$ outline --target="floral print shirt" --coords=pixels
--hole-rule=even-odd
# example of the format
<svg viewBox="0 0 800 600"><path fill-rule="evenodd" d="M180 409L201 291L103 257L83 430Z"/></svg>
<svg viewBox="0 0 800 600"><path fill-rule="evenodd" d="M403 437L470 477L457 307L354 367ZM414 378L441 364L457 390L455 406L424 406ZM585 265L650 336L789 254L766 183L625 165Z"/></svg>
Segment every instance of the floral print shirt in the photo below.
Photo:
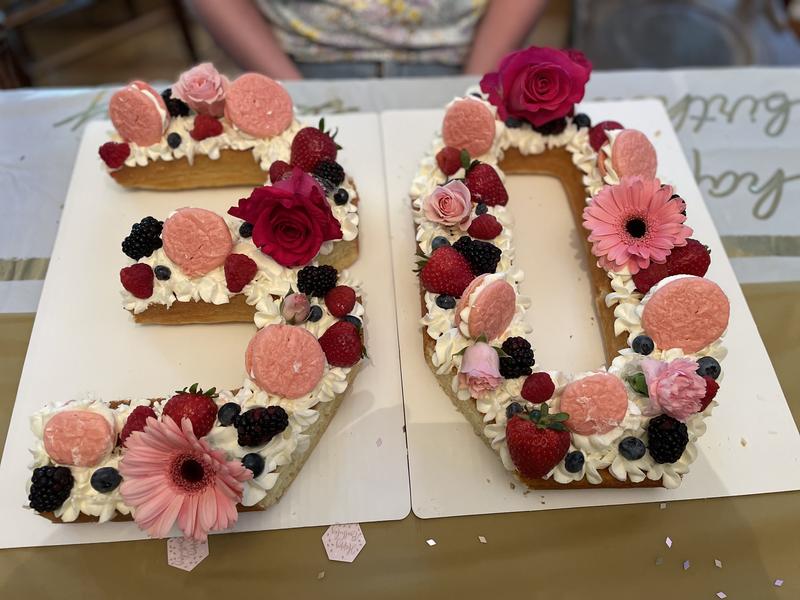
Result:
<svg viewBox="0 0 800 600"><path fill-rule="evenodd" d="M394 61L410 63L439 63L456 66L464 62L475 27L482 16L488 0L257 0L257 4L271 24L285 51L297 60L312 62L367 61Z"/></svg>

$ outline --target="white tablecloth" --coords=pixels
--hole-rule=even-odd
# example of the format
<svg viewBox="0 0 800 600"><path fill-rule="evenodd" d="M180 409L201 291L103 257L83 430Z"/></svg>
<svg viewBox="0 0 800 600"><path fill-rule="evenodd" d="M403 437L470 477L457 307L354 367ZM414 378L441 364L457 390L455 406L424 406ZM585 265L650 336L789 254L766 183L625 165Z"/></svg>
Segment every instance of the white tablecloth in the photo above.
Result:
<svg viewBox="0 0 800 600"><path fill-rule="evenodd" d="M800 68L747 68L735 69L604 72L593 73L586 100L660 97L665 103L741 282L800 281ZM51 251L82 128L75 126L79 119L55 125L88 109L93 101L99 101L92 118L103 118L102 108L112 88L26 89L0 92L0 304L0 312L30 312L36 310L43 271ZM302 110L327 112L342 110L380 111L390 109L439 107L477 81L468 77L430 79L309 81L286 84L296 103Z"/></svg>

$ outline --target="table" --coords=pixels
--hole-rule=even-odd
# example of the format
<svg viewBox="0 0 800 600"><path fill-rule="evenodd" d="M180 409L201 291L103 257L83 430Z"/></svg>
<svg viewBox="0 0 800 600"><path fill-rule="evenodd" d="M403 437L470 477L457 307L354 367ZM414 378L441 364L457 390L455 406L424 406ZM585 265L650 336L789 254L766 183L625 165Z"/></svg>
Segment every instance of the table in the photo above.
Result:
<svg viewBox="0 0 800 600"><path fill-rule="evenodd" d="M411 516L399 522L363 524L367 545L353 564L328 562L320 540L324 528L212 536L209 557L190 574L167 567L165 542L155 541L0 551L0 596L5 598L98 597L218 597L222 594L341 598L439 597L534 592L549 598L713 598L722 591L730 598L794 598L800 594L799 492L675 503L662 508L657 504L425 520ZM800 140L796 107L800 104L800 69L743 69L595 73L586 98L663 97L718 226L797 422L800 413L800 247L800 204L792 201L800 185ZM4 198L0 235L0 440L4 441L40 289L80 134L67 124L54 128L53 123L86 110L102 90L94 89L24 90L0 93L0 185ZM470 77L426 80L299 82L288 86L298 105L307 111L439 107L476 81ZM667 536L675 542L670 550L664 543ZM774 586L775 579L786 579L782 588Z"/></svg>

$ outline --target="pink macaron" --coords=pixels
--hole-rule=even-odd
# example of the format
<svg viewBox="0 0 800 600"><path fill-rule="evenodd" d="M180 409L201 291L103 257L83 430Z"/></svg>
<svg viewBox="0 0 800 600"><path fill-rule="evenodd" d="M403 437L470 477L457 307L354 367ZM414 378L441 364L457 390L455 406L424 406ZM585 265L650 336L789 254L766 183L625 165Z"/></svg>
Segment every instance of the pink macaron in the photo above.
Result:
<svg viewBox="0 0 800 600"><path fill-rule="evenodd" d="M455 326L460 326L462 321L461 314L464 309L469 308L468 331L471 338L478 338L482 335L490 341L499 337L504 333L512 321L516 308L516 294L512 286L506 280L495 280L481 290L474 302L469 299L477 288L485 282L486 275L481 275L475 279L468 285L457 304L455 314Z"/></svg>
<svg viewBox="0 0 800 600"><path fill-rule="evenodd" d="M160 142L169 123L169 115L165 104L158 92L146 83L141 81L134 81L124 88L117 91L110 99L108 110L113 125L123 139L141 146L149 146Z"/></svg>
<svg viewBox="0 0 800 600"><path fill-rule="evenodd" d="M44 446L48 455L55 463L83 467L90 467L99 464L108 454L114 446L115 436L109 421L99 413L86 410L66 410L57 413L48 420L43 433Z"/></svg>
<svg viewBox="0 0 800 600"><path fill-rule="evenodd" d="M664 350L679 348L685 353L696 353L721 337L727 328L730 314L730 304L725 294L716 283L701 277L681 277L665 283L649 294L644 305L642 316L642 327L660 349Z"/></svg>
<svg viewBox="0 0 800 600"><path fill-rule="evenodd" d="M624 129L616 135L612 146L611 163L614 170L619 177L640 176L646 179L655 179L657 169L657 157L654 147L645 134L635 129Z"/></svg>
<svg viewBox="0 0 800 600"><path fill-rule="evenodd" d="M325 355L317 339L307 330L301 327L279 324L272 324L259 331L251 340L247 348L245 358L246 371L262 389L269 393L291 399L303 396L311 392L317 385L322 377L326 361Z"/></svg>
<svg viewBox="0 0 800 600"><path fill-rule="evenodd" d="M580 435L604 434L618 426L626 416L628 405L628 396L625 386L619 378L606 373L597 373L570 383L563 390L558 411L569 414L569 418L565 423L570 430Z"/></svg>
<svg viewBox="0 0 800 600"><path fill-rule="evenodd" d="M245 73L231 83L227 90L225 98L225 117L229 120L240 130L254 137L267 138L277 136L289 127L293 119L293 104L290 95L280 84L266 76L255 73Z"/></svg>
<svg viewBox="0 0 800 600"><path fill-rule="evenodd" d="M465 148L473 158L482 155L491 149L495 135L495 120L490 110L480 101L468 99L462 99L454 102L447 111L444 117L442 129L443 140L446 145L460 150Z"/></svg>
<svg viewBox="0 0 800 600"><path fill-rule="evenodd" d="M201 276L222 265L233 248L233 243L229 228L222 217L211 211L198 208L182 208L177 211L164 222L162 233L163 248L168 258L180 267L183 273L189 277Z"/></svg>

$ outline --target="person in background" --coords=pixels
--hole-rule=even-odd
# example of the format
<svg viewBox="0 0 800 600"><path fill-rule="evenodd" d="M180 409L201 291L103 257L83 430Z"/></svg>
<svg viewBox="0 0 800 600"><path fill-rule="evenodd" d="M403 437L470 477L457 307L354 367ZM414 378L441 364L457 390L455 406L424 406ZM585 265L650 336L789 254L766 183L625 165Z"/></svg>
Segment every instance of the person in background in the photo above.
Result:
<svg viewBox="0 0 800 600"><path fill-rule="evenodd" d="M276 79L423 76L484 73L496 68L501 58L524 42L545 7L547 0L226 0L192 0L196 13L219 44L243 69L260 72Z"/></svg>

